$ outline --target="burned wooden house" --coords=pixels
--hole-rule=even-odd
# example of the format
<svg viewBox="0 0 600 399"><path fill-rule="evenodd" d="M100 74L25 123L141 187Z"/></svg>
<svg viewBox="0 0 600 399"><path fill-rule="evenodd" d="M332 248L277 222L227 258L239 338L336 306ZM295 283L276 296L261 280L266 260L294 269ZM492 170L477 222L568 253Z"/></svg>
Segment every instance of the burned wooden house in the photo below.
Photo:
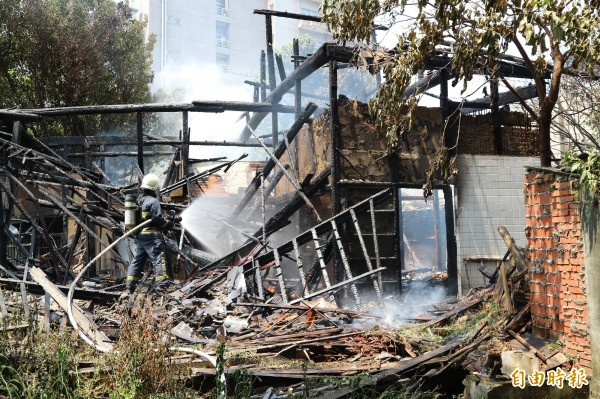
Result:
<svg viewBox="0 0 600 399"><path fill-rule="evenodd" d="M412 130L403 136L399 152L388 153L384 133L369 116L366 106L337 92L337 69L352 64L358 50L327 43L299 64L295 70L276 84L272 39L267 38L266 62L263 66L261 85L265 85L268 70L270 93L249 103L208 101L185 104L154 104L1 111L4 125L10 127L2 139L5 160L3 190L4 213L0 262L7 267L48 261L65 282L78 268L121 234L122 194L135 187L112 187L98 161L125 155L137 158L137 175L143 174L145 157L171 154L162 192L166 208L181 212L195 196L203 195L201 183L218 171L226 170L239 160L225 161L200 173L193 170L188 148L192 145L262 147L268 155L266 163L253 165L257 173L243 195L228 206L232 212L216 234L234 228L230 220L241 218L258 226L253 232L240 232L230 246L232 252L209 265L221 266L242 260L248 274L254 269L253 293L262 298L265 289L278 292L283 302L347 288L351 290L342 295L360 305L360 291L376 293L380 302L385 295L401 293L403 277L411 273L446 272L449 295L478 284L480 265L501 260L503 241L489 226L519 226L524 209L511 203L521 195L511 176L520 175L523 166L537 163L538 140L534 123L523 114L505 109L517 98L511 93L498 93L498 86L491 85L492 97L460 104L448 100L448 67L444 54L433 55L429 61L430 72L410 86L405 95L440 87L439 108L417 108ZM58 137L39 140L28 135L22 126L47 118L76 115L123 113L136 116L136 131L124 137ZM248 120L238 142L191 141L187 115L192 112L224 112L244 111ZM431 160L442 146L451 149L451 155L457 155L458 182L437 180L431 197L426 201L420 193ZM323 65L329 68L329 109L312 119L318 106L304 104L300 82ZM166 112L181 113L180 137L158 137L144 132L144 115ZM126 247L111 256L105 256L96 271L111 270L112 277L119 277L128 261ZM506 59L499 67L506 76L529 78L529 71L514 59ZM272 124L271 142L267 145L253 130L270 114ZM297 121L282 133L278 127L277 114L294 113ZM262 10L268 25L272 17L303 18L307 16ZM173 245L189 261L194 243L207 253L212 249L190 239L187 255L180 245ZM295 106L280 105L281 98L294 88ZM199 268L188 264L178 276L185 281ZM530 85L519 89L525 99L536 95ZM106 146L130 146L135 151L105 150ZM153 146L168 146L168 151L146 151ZM172 242L182 243L182 231ZM490 187L482 187L482 174Z"/></svg>

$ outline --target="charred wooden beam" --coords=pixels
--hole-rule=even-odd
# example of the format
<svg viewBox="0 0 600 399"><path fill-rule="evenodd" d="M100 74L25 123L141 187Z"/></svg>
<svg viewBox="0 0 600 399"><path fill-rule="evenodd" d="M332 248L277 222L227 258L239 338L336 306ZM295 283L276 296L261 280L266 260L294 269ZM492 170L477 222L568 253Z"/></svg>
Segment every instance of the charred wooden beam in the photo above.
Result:
<svg viewBox="0 0 600 399"><path fill-rule="evenodd" d="M450 109L459 109L464 113L468 113L483 109L492 109L492 103L489 97L484 97L467 102L461 102L449 101L448 105ZM498 107L500 107L520 101L519 97L510 91L509 91L498 94ZM521 98L525 100L531 99L537 97L537 91L534 85L527 85L515 89Z"/></svg>
<svg viewBox="0 0 600 399"><path fill-rule="evenodd" d="M171 104L167 103L145 104L127 104L109 105L66 107L45 108L31 109L24 109L23 112L42 116L55 117L59 116L78 115L115 114L124 113L151 112L180 112L184 111L195 112L204 112L219 113L227 111L235 111L266 112L276 111L283 113L294 113L293 107L270 103L239 102L231 101L199 101L194 101L190 104Z"/></svg>
<svg viewBox="0 0 600 399"><path fill-rule="evenodd" d="M426 76L409 86L405 91L402 98L408 97L416 93L420 93L425 92L434 87L435 87L443 82L442 71L438 70Z"/></svg>
<svg viewBox="0 0 600 399"><path fill-rule="evenodd" d="M294 104L296 111L296 118L300 117L301 111L302 92L301 89L301 81L297 80L295 84L294 94L295 98ZM293 53L296 57L300 55L299 46L299 42L297 38L293 38ZM299 65L299 61L294 61L294 69L297 69ZM295 174L298 175L298 173Z"/></svg>
<svg viewBox="0 0 600 399"><path fill-rule="evenodd" d="M331 231L331 221L333 220L338 224L342 224L351 219L350 209L347 209L316 226L312 229L303 233L295 238L295 240L299 246L313 240L312 230L314 229L319 236L330 231ZM394 192L390 189L386 189L363 201L352 207L357 213L368 210L370 206L370 200L373 200L374 204L378 204L387 200ZM291 202L289 206L285 208L272 218L273 221L266 225L270 227L276 227L285 216L285 220L299 208L299 205L294 208L293 203L302 203L296 199ZM319 175L315 180L314 185L311 186L312 196L316 192L319 185L322 185L328 176L328 169ZM291 241L278 247L278 253L288 253L293 250L293 245ZM273 260L273 253L271 252L256 258L262 264L267 264ZM258 237L261 231L255 233L255 237Z"/></svg>
<svg viewBox="0 0 600 399"><path fill-rule="evenodd" d="M302 80L324 65L328 60L326 51L326 47L322 46L310 57L296 69L283 81L273 90L270 92L265 101L274 104L278 103L282 98L291 88L295 86L297 80ZM246 142L251 135L251 129L255 129L266 116L267 112L257 112L252 115L247 125L243 130L239 139Z"/></svg>
<svg viewBox="0 0 600 399"><path fill-rule="evenodd" d="M140 153L140 152L96 152L74 153L67 153L67 157L75 158L88 157L118 157L123 156L134 157L138 157L138 162ZM153 151L151 152L144 152L142 156L146 157L161 156L172 155L172 151Z"/></svg>
<svg viewBox="0 0 600 399"><path fill-rule="evenodd" d="M119 299L120 293L115 293L101 290L97 290L88 287L84 288L75 288L74 299L89 300L97 301L99 303L110 303ZM0 278L0 286L12 291L19 291L21 283L25 285L27 292L36 295L43 295L45 292L44 288L39 284L34 282L28 281L23 282L21 279L5 278ZM71 287L67 286L57 285L56 287L66 295Z"/></svg>
<svg viewBox="0 0 600 399"><path fill-rule="evenodd" d="M316 22L321 22L321 17L304 14L286 12L264 9L255 9L254 14L269 16L273 16L300 20L304 20Z"/></svg>
<svg viewBox="0 0 600 399"><path fill-rule="evenodd" d="M89 182L87 181L74 178L67 175L63 176L58 176L53 174L37 172L26 172L29 177L33 180L37 179L41 180L45 183L55 183L62 184L74 187L78 187L90 189L99 189L113 192L117 192L121 189L118 187L107 185L100 183Z"/></svg>
<svg viewBox="0 0 600 399"><path fill-rule="evenodd" d="M288 224L288 218L298 211L305 203L303 198L297 191L288 204L265 223L264 230L267 236L284 227ZM326 184L331 172L330 168L327 168L311 180L311 184L303 190L304 196L310 198L321 188ZM263 234L263 229L262 226L253 236L259 239Z"/></svg>
<svg viewBox="0 0 600 399"><path fill-rule="evenodd" d="M53 136L44 138L44 144L49 147L74 146L82 146L111 145L136 145L137 141L136 137L127 136L123 137L105 136ZM194 141L192 140L188 143L192 146L226 146L249 147L260 147L260 144L252 141L243 142L221 141ZM160 140L156 139L150 140L146 139L142 142L144 146L164 145L177 146L182 146L182 140L174 137L166 137Z"/></svg>
<svg viewBox="0 0 600 399"><path fill-rule="evenodd" d="M338 91L338 81L337 62L332 59L329 63L329 92L330 110L331 114L330 119L330 137L332 150L331 171L331 190L332 214L337 215L341 209L341 203L339 189L339 183L341 172L341 161L340 156L341 136L339 126ZM337 247L334 250L334 281L339 282L342 280L344 271L342 267L339 251Z"/></svg>
<svg viewBox="0 0 600 399"><path fill-rule="evenodd" d="M84 223L72 212L58 199L48 190L38 184L37 187L38 191L44 195L55 205L57 206L65 213L70 217L88 233L92 237L100 243L103 247L107 247L109 245L101 238L91 229ZM120 254L114 250L110 251L118 257L121 258Z"/></svg>
<svg viewBox="0 0 600 399"><path fill-rule="evenodd" d="M318 107L313 103L309 103L305 109L305 110L289 129L286 135L287 137L287 142L291 143L299 132L306 122ZM256 177L250 184L244 196L238 205L232 213L233 217L238 216L252 198L258 189L257 181ZM280 159L287 149L286 140L283 140L273 152L275 158ZM260 173L264 176L268 176L276 165L276 163L273 159L269 159Z"/></svg>
<svg viewBox="0 0 600 399"><path fill-rule="evenodd" d="M217 172L224 168L226 172L232 165L241 160L245 158L248 154L244 154L235 160L221 164L210 169L196 174L192 176L187 176L183 179L167 187L161 188L161 194L164 195L178 188L194 182L207 177Z"/></svg>
<svg viewBox="0 0 600 399"><path fill-rule="evenodd" d="M2 109L0 112L0 119L3 119L15 121L38 122L42 119L40 116L34 113L21 112L20 110L14 110Z"/></svg>
<svg viewBox="0 0 600 399"><path fill-rule="evenodd" d="M187 111L182 112L182 144L181 159L182 175L185 176L190 173L189 168L189 155L190 139L189 116ZM187 189L184 193L188 194Z"/></svg>
<svg viewBox="0 0 600 399"><path fill-rule="evenodd" d="M142 112L136 112L136 128L137 144L137 163L140 170L144 173L144 160L143 137L143 116Z"/></svg>
<svg viewBox="0 0 600 399"><path fill-rule="evenodd" d="M328 100L328 96L319 95L312 93L301 92L301 90L295 89L290 89L286 94L298 96L298 95L303 96L316 99L324 100ZM258 82L251 81L249 80L245 80L244 83L252 86L256 88L260 88L264 86L264 84L262 85Z"/></svg>
<svg viewBox="0 0 600 399"><path fill-rule="evenodd" d="M14 196L11 189L0 180L0 190L4 191L8 198L12 200L23 216L30 224L35 231L43 237L51 251L53 258L57 264L60 263L64 267L68 267L67 263L57 250L56 246L50 236L47 229L44 229L37 224L35 218L32 217L23 206Z"/></svg>
<svg viewBox="0 0 600 399"><path fill-rule="evenodd" d="M266 54L264 50L261 50L260 63L260 90L261 88L260 96L260 100L261 102L265 102L267 97L266 90L266 81L267 77L266 66Z"/></svg>

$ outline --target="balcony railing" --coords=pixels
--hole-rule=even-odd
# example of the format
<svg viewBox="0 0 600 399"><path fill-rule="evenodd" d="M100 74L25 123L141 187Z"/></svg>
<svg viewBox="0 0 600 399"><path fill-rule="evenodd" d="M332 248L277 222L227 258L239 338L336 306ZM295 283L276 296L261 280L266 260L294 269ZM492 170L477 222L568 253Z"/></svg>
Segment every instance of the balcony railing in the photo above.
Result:
<svg viewBox="0 0 600 399"><path fill-rule="evenodd" d="M258 76L258 71L257 71L242 67L234 66L226 64L221 64L219 65L218 65L222 73L232 74L234 75L247 77L252 78L256 78L254 77Z"/></svg>
<svg viewBox="0 0 600 399"><path fill-rule="evenodd" d="M229 17L229 9L224 7L220 7L218 5L216 11L218 15Z"/></svg>
<svg viewBox="0 0 600 399"><path fill-rule="evenodd" d="M228 39L224 37L217 37L216 40L217 47L228 48L230 47L230 43Z"/></svg>

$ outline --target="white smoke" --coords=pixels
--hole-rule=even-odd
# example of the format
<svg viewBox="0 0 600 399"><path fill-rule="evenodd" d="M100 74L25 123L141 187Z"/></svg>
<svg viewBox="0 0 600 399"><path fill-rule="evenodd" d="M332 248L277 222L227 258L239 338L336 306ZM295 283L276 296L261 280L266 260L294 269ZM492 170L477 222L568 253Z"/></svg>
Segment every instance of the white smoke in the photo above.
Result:
<svg viewBox="0 0 600 399"><path fill-rule="evenodd" d="M192 236L198 241L209 251L218 256L222 256L230 252L248 239L247 235L251 235L253 232L251 228L240 226L238 222L228 219L231 211L237 203L237 197L235 202L229 201L225 198L217 196L211 196L209 189L206 194L194 199L190 205L181 213L182 219L181 224L185 231Z"/></svg>
<svg viewBox="0 0 600 399"><path fill-rule="evenodd" d="M236 101L253 102L253 88L243 83L247 77L225 74L214 64L187 63L182 65L174 64L167 64L163 70L156 75L154 91L161 90L169 95L167 102L173 102L190 103L194 101ZM242 114L241 112L226 111L222 113L213 113L195 112L189 113L189 124L192 141L237 141L241 132L245 125L245 119L238 120ZM248 150L247 148L225 147L190 146L190 158L210 158L226 156L230 158L236 158ZM174 127L178 131L169 133L174 136L181 129L181 125Z"/></svg>

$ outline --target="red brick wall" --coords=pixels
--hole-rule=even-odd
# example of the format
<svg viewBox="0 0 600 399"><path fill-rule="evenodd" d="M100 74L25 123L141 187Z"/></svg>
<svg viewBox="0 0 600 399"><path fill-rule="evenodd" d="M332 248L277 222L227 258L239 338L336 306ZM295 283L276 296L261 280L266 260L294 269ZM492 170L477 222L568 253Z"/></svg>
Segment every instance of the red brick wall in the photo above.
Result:
<svg viewBox="0 0 600 399"><path fill-rule="evenodd" d="M525 176L525 198L526 220L527 254L530 265L531 308L533 333L545 339L559 339L565 342L565 353L573 357L578 365L583 366L591 372L591 353L588 330L588 311L585 288L584 254L578 201L575 194L572 181L563 181L555 174L532 171Z"/></svg>

